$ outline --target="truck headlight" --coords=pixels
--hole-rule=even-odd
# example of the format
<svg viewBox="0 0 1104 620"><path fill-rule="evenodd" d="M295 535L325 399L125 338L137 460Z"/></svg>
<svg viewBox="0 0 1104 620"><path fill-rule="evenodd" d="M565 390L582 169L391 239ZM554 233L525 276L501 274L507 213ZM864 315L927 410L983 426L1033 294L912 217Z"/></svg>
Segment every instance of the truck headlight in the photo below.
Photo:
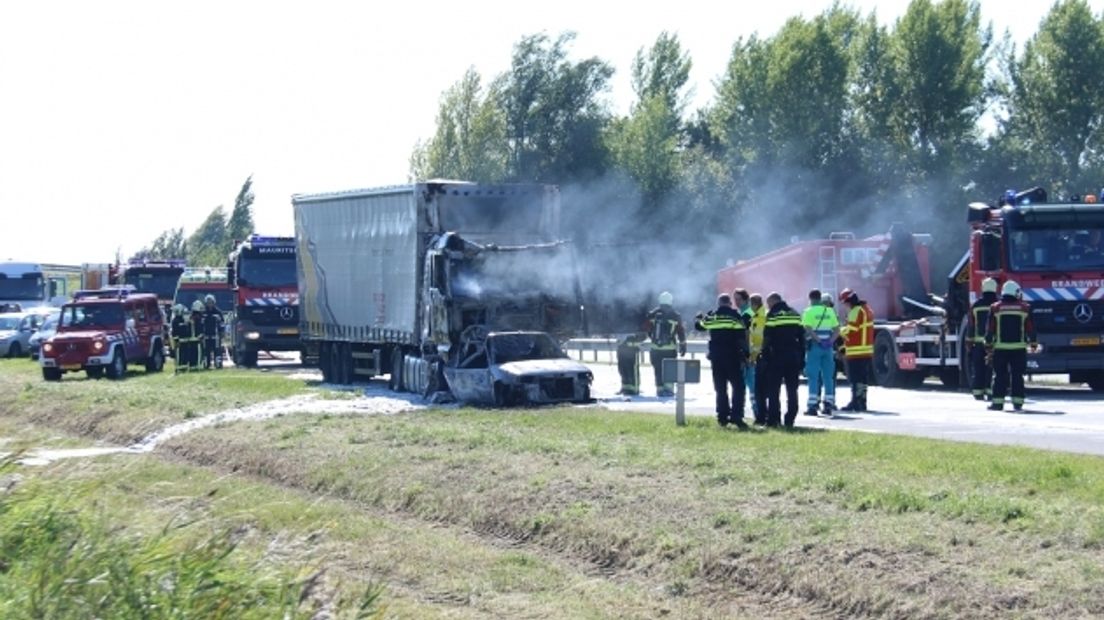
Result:
<svg viewBox="0 0 1104 620"><path fill-rule="evenodd" d="M95 351L102 351L104 347L104 342L102 341L95 341L92 346Z"/></svg>
<svg viewBox="0 0 1104 620"><path fill-rule="evenodd" d="M248 340L258 340L260 337L260 333L255 331L250 332L246 332L244 337Z"/></svg>
<svg viewBox="0 0 1104 620"><path fill-rule="evenodd" d="M49 353L53 352L54 348L52 344L50 343L45 343L42 347L42 348L45 353Z"/></svg>

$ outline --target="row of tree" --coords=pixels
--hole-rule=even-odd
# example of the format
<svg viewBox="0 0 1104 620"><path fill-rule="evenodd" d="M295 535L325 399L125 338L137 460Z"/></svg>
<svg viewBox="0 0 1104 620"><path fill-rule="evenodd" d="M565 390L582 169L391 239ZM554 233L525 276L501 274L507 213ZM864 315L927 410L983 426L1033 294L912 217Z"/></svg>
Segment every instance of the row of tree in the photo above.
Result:
<svg viewBox="0 0 1104 620"><path fill-rule="evenodd" d="M164 231L149 245L136 252L131 258L156 260L173 259L186 259L190 265L197 266L219 267L225 265L234 242L243 240L254 231L252 208L254 197L252 190L252 176L245 180L239 191L229 215L222 205L217 206L191 235L185 236L183 228L175 228Z"/></svg>
<svg viewBox="0 0 1104 620"><path fill-rule="evenodd" d="M889 28L870 15L837 4L814 18L792 17L776 34L738 39L708 107L687 111L687 84L692 61L676 35L665 33L637 54L630 70L636 98L627 116L614 116L604 100L614 68L601 58L568 59L573 34L525 36L516 44L509 70L487 82L474 68L443 93L433 137L417 145L410 161L414 178L456 178L480 181L543 181L561 184L587 217L576 220L582 234L596 222L629 224L634 234L669 239L699 239L704 230L756 238L727 254L749 254L795 234L807 236L845 228L874 233L896 219L930 231L961 253L965 204L993 198L1006 188L1045 184L1054 196L1081 194L1104 184L1104 17L1094 15L1085 0L1058 0L1026 43L994 38L991 26L982 23L978 3L967 0L913 0L903 15Z"/></svg>

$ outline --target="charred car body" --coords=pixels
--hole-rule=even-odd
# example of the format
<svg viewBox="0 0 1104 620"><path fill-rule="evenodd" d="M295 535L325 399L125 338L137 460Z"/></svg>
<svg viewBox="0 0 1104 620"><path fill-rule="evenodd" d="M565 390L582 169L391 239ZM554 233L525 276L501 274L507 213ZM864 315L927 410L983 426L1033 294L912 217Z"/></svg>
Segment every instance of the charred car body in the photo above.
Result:
<svg viewBox="0 0 1104 620"><path fill-rule="evenodd" d="M570 245L558 239L559 197L556 187L538 184L483 185L459 182L429 182L403 186L293 197L297 251L301 336L308 356L317 355L325 381L345 383L357 378L388 374L391 388L426 394L451 388L444 367L459 360L460 349L473 341L474 334L507 331L549 332L565 339L577 333L580 313L579 289ZM589 397L589 392L578 391L580 401Z"/></svg>

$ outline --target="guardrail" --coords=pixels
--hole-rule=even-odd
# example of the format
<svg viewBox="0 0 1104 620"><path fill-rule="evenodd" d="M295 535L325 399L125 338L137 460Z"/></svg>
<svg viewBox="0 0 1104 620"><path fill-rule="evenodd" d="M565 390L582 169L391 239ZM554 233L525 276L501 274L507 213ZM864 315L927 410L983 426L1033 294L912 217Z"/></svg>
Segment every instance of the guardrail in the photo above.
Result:
<svg viewBox="0 0 1104 620"><path fill-rule="evenodd" d="M564 348L567 353L581 361L587 361L598 362L616 363L616 351L619 340L611 338L578 338L570 340L564 344ZM708 351L708 340L687 340L687 357L694 360L700 355L703 359ZM642 342L640 346L640 356L642 364L648 364L649 356L647 354L651 347L651 342ZM589 352L590 356L585 355Z"/></svg>

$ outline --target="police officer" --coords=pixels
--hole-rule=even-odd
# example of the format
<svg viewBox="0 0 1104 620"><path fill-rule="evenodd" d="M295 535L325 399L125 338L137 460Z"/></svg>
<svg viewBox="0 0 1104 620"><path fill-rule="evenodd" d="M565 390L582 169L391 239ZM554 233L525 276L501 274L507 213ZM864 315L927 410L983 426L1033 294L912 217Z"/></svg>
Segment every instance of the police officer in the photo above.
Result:
<svg viewBox="0 0 1104 620"><path fill-rule="evenodd" d="M203 334L204 339L203 346L204 355L203 364L206 369L216 365L221 368L221 348L220 337L224 319L224 315L217 306L215 297L209 293L204 300L204 309L202 314Z"/></svg>
<svg viewBox="0 0 1104 620"><path fill-rule="evenodd" d="M843 289L839 297L848 310L846 324L839 330L844 340L844 354L852 389L852 398L850 403L841 409L852 412L867 412L867 391L872 371L874 336L874 321L873 314L867 303L859 298L858 294L849 289Z"/></svg>
<svg viewBox="0 0 1104 620"><path fill-rule="evenodd" d="M768 427L777 427L781 422L780 388L785 384L787 399L787 408L784 423L787 428L792 428L799 408L797 392L800 372L804 362L804 330L801 324L801 317L784 301L779 293L773 292L767 296L767 311L761 352L758 364L762 370L757 379L757 395L760 411L766 411Z"/></svg>
<svg viewBox="0 0 1104 620"><path fill-rule="evenodd" d="M1026 372L1027 350L1036 348L1036 335L1030 305L1020 299L1022 291L1017 282L1009 280L1005 282L1001 290L1001 298L990 307L985 339L986 345L992 352L992 366L994 381L990 410L1002 410L1011 381L1011 398L1014 410L1022 410L1025 397L1024 376Z"/></svg>
<svg viewBox="0 0 1104 620"><path fill-rule="evenodd" d="M726 294L718 296L717 309L704 314L700 313L696 316L695 329L710 332L709 357L716 396L716 410L718 422L722 428L731 423L742 429L748 428L743 420L745 395L744 368L750 354L747 317L732 307L732 298ZM727 390L731 384L732 397L730 402Z"/></svg>
<svg viewBox="0 0 1104 620"><path fill-rule="evenodd" d="M806 415L816 416L821 385L825 390L822 410L825 416L831 416L835 406L835 350L834 343L839 334L839 322L834 310L823 303L823 296L821 290L813 289L808 294L810 304L802 314L802 322L806 335L806 359L805 372L808 383L808 395Z"/></svg>
<svg viewBox="0 0 1104 620"><path fill-rule="evenodd" d="M998 287L997 281L990 277L986 277L981 284L982 296L972 304L970 313L967 320L967 332L966 336L970 346L969 355L969 362L972 373L971 390L975 399L981 401L991 397L992 372L985 344L985 338L991 306L998 301L997 293Z"/></svg>
<svg viewBox="0 0 1104 620"><path fill-rule="evenodd" d="M680 314L673 309L673 297L671 293L664 291L658 297L659 306L648 313L645 323L645 329L651 341L650 360L653 368L658 397L674 396L674 382L662 382L662 360L675 358L686 353L686 340L685 329Z"/></svg>

